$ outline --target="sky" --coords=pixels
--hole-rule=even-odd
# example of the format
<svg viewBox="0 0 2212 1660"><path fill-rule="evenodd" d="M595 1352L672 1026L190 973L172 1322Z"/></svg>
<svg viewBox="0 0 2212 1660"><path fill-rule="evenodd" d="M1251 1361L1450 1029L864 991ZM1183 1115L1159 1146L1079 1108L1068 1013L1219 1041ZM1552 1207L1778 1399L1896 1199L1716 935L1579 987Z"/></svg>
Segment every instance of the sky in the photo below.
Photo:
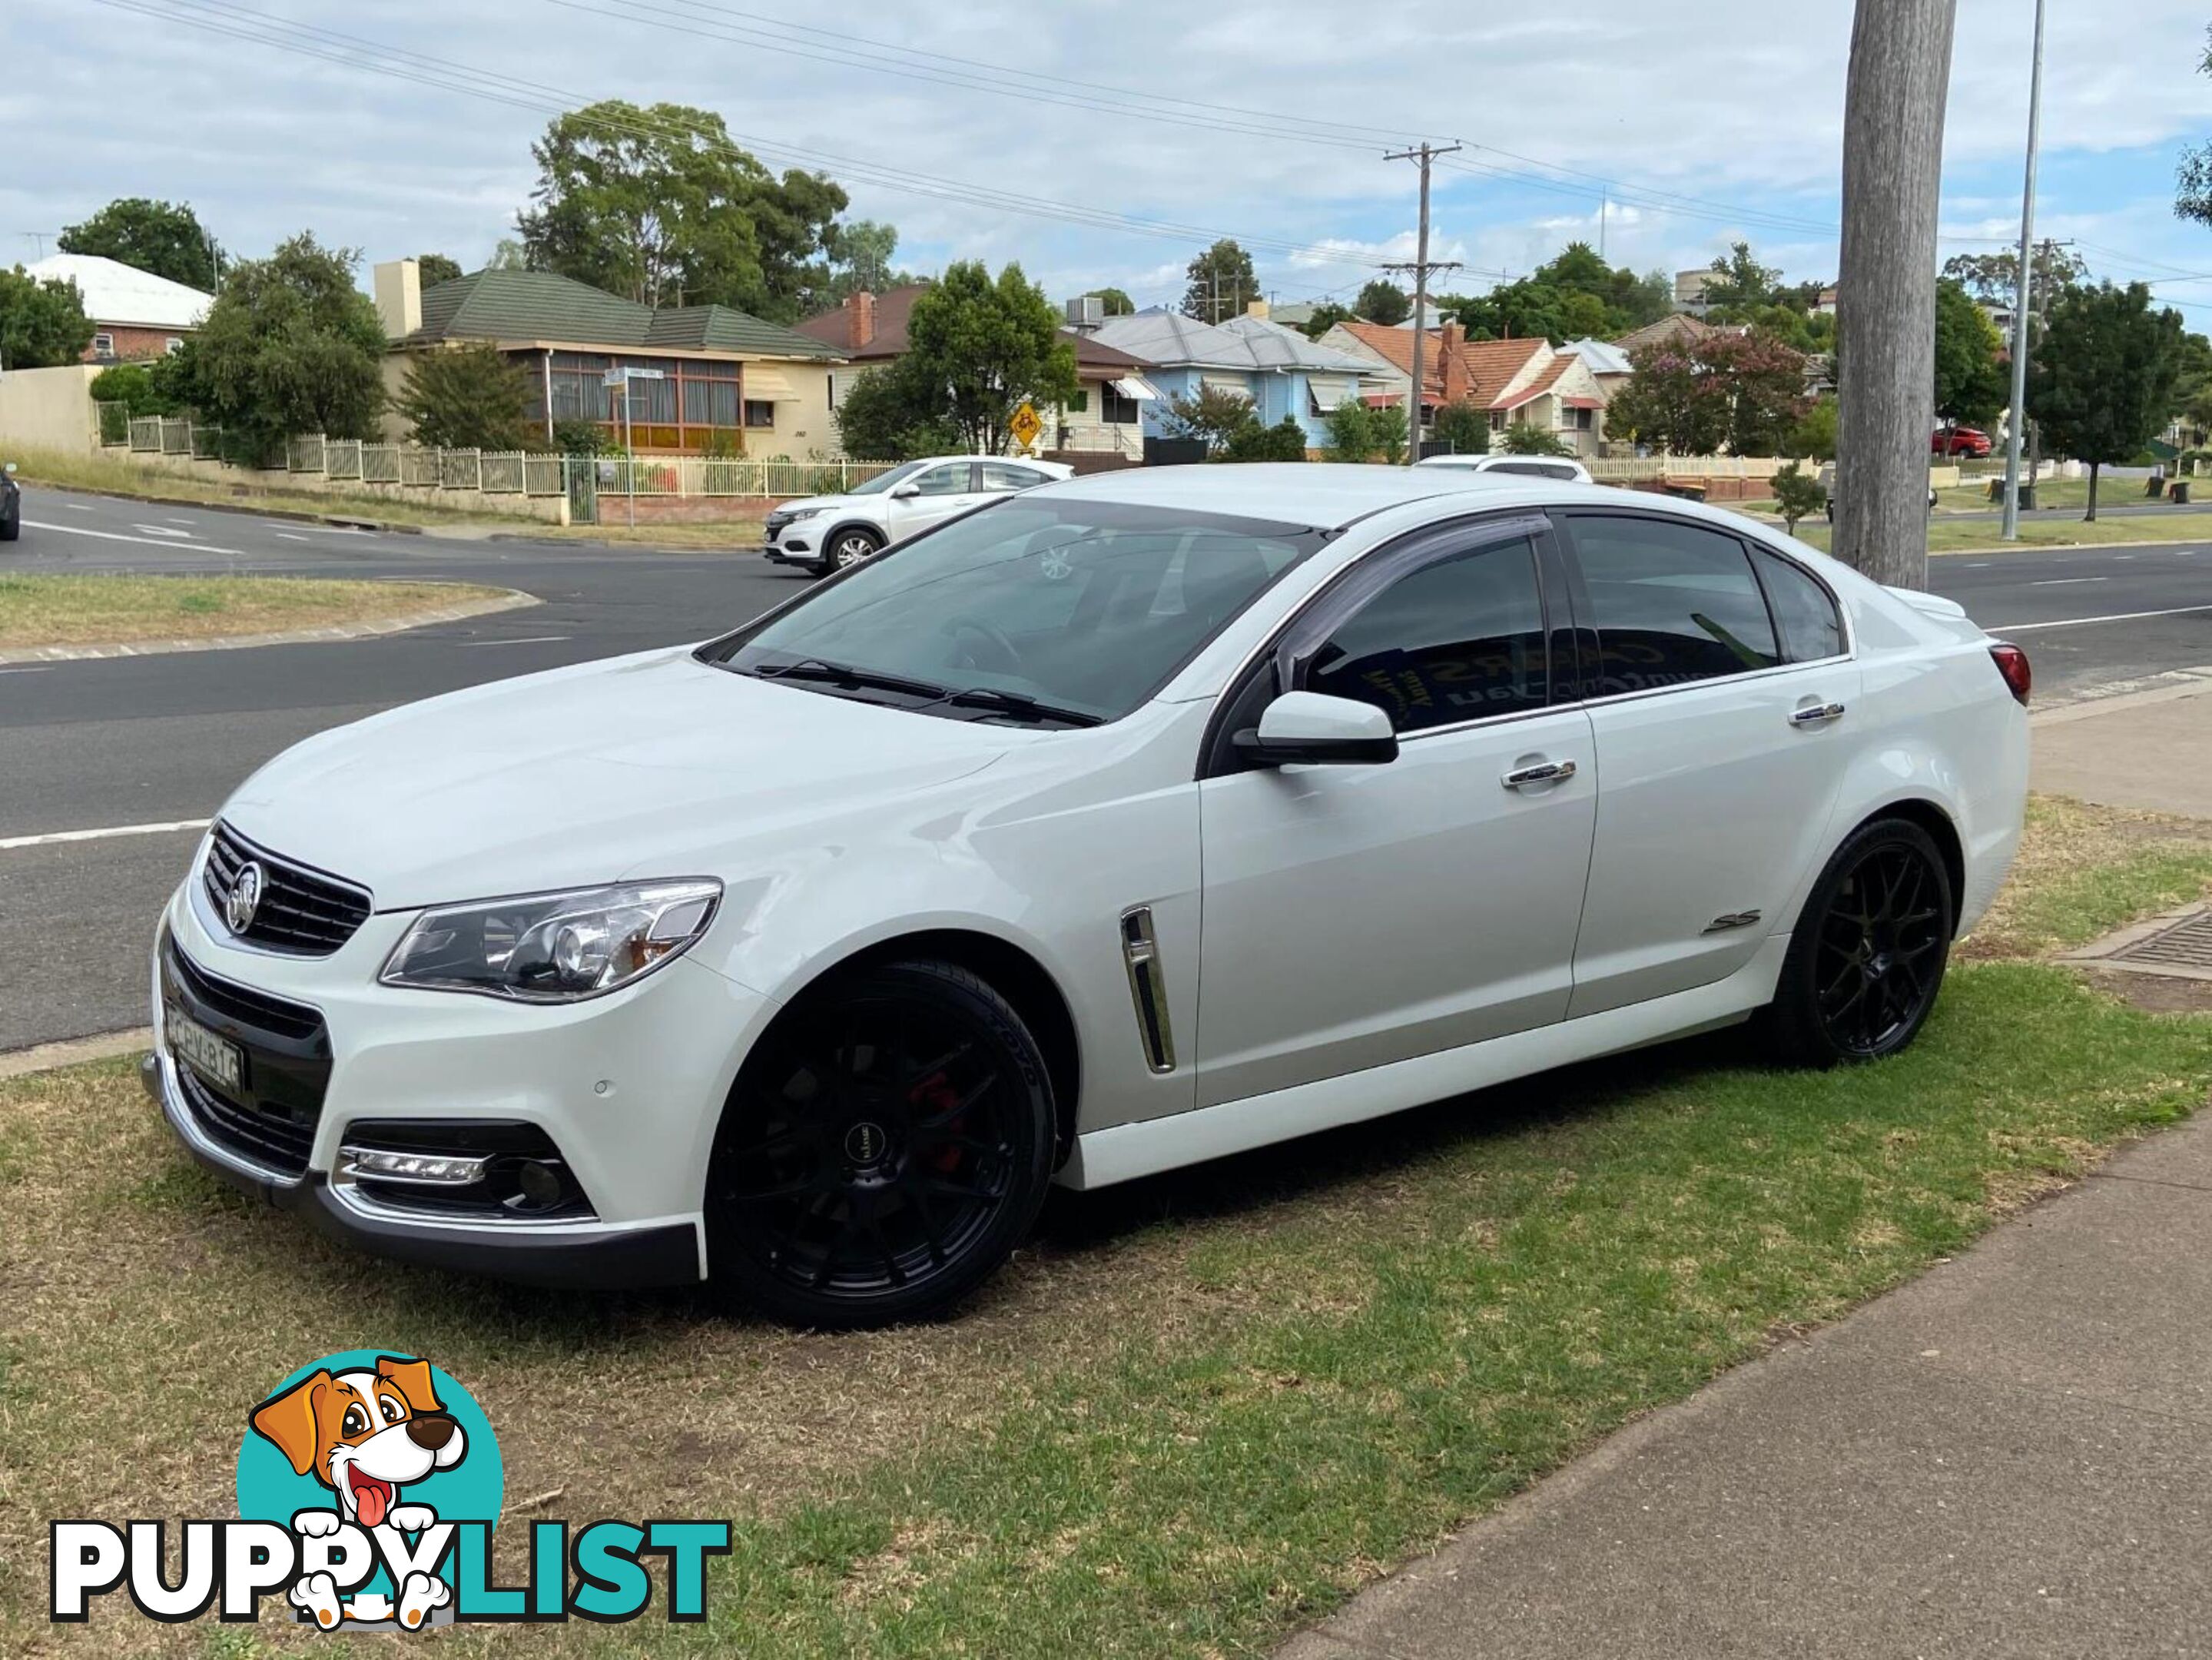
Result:
<svg viewBox="0 0 2212 1660"><path fill-rule="evenodd" d="M1253 249L1262 288L1280 301L1351 297L1380 260L1412 258L1418 170L1383 152L1425 137L1466 145L1436 170L1431 257L1464 262L1438 288L1478 292L1583 239L1638 270L1701 267L1740 238L1793 280L1833 278L1849 6L1844 0L1583 0L1573 7L1359 9L1307 0L1218 0L1200 9L1160 0L6 0L0 23L0 262L25 261L115 196L190 200L229 252L253 256L301 228L374 260L439 250L473 270L512 226L536 179L529 147L556 111L605 96L706 106L769 166L818 167L847 185L853 215L895 223L902 265L927 273L955 258L1016 261L1055 299L1111 283L1146 304L1180 297L1184 265L1212 236L1234 234ZM2051 0L2037 232L2075 241L2096 275L2149 281L2199 329L2212 327L2212 231L2172 217L2173 168L2184 147L2212 137L2212 80L2200 72L2212 3L2138 0L2121 15L2081 0ZM1943 162L1942 252L1994 252L2018 237L2028 82L2030 0L1960 0Z"/></svg>

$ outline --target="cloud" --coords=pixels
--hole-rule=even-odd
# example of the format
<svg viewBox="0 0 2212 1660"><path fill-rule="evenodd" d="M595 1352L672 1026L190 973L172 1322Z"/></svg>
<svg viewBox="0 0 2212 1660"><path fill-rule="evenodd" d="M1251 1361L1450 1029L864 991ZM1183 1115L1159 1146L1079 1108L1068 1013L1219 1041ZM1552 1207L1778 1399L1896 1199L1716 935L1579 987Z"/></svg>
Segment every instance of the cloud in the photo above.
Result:
<svg viewBox="0 0 2212 1660"><path fill-rule="evenodd" d="M513 80L495 99L367 72L350 47L333 64L80 0L15 0L0 15L0 134L21 166L0 180L0 252L13 258L118 194L191 199L231 247L253 254L301 227L378 258L438 248L472 264L507 233L535 179L528 147L560 103L611 95L714 107L774 166L819 166L848 182L855 213L898 225L902 264L928 271L956 258L1016 258L1056 295L1111 282L1144 301L1179 294L1182 264L1216 234L1248 238L1264 283L1287 298L1358 287L1378 260L1412 258L1416 170L1383 155L1423 130L1470 143L1436 171L1434 252L1470 270L1524 272L1573 236L1595 242L1601 200L1607 257L1644 269L1702 265L1741 236L1796 276L1832 276L1849 7L1797 7L1780 27L1771 3L1703 0L1690 27L1681 8L1372 12L1348 28L1341 8L1312 0L1219 0L1200 14L1159 0L968 0L939 8L849 0L831 33L770 32L714 0L661 1L649 16L621 0L239 1L280 17L421 55L412 69L432 81L477 69ZM2203 41L2203 0L2139 0L2122 29L2094 9L2053 7L2045 97L2046 216L2104 216L2102 241L2137 258L2193 270L2212 263L2212 243L2158 214L2179 144L2212 128L2212 88L2195 69ZM1961 0L1948 115L1946 231L1998 240L2011 229L2025 121L2027 43L2015 0ZM1174 225L1164 235L959 198L963 185ZM951 80L1007 81L977 60L1061 77L1025 100ZM870 40L945 55L886 65Z"/></svg>

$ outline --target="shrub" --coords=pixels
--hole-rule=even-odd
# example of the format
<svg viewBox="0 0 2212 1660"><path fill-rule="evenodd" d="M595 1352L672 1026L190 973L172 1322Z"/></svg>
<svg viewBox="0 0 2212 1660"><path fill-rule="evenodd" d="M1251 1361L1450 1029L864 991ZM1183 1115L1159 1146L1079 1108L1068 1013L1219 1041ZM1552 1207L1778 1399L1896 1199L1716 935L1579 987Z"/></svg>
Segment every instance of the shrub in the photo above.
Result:
<svg viewBox="0 0 2212 1660"><path fill-rule="evenodd" d="M1329 459L1336 462L1359 463L1370 460L1378 443L1368 405L1357 399L1347 399L1326 416Z"/></svg>
<svg viewBox="0 0 2212 1660"><path fill-rule="evenodd" d="M1774 474L1771 483L1775 499L1788 532L1794 535L1797 522L1825 509L1826 490L1816 476L1805 474L1800 463L1794 460Z"/></svg>
<svg viewBox="0 0 2212 1660"><path fill-rule="evenodd" d="M168 392L147 364L137 362L118 363L97 374L89 384L89 395L95 402L121 404L131 417L174 414L175 409Z"/></svg>
<svg viewBox="0 0 2212 1660"><path fill-rule="evenodd" d="M1507 453L1538 456L1569 456L1574 453L1554 432L1526 421L1515 421L1505 429L1500 447Z"/></svg>
<svg viewBox="0 0 2212 1660"><path fill-rule="evenodd" d="M573 418L554 422L552 430L552 445L556 452L564 455L589 458L616 453L618 445L605 427L594 421Z"/></svg>
<svg viewBox="0 0 2212 1660"><path fill-rule="evenodd" d="M528 413L533 393L527 374L495 346L487 344L420 352L410 362L395 407L410 423L416 441L426 445L495 451L520 450L529 440L532 425Z"/></svg>
<svg viewBox="0 0 2212 1660"><path fill-rule="evenodd" d="M1487 453L1492 441L1488 413L1471 399L1462 398L1442 405L1435 411L1431 423L1431 438L1449 447L1448 453L1469 455Z"/></svg>
<svg viewBox="0 0 2212 1660"><path fill-rule="evenodd" d="M1286 416L1274 426L1264 426L1254 418L1232 435L1218 453L1218 459L1231 462L1301 462L1306 459L1306 435L1294 417Z"/></svg>

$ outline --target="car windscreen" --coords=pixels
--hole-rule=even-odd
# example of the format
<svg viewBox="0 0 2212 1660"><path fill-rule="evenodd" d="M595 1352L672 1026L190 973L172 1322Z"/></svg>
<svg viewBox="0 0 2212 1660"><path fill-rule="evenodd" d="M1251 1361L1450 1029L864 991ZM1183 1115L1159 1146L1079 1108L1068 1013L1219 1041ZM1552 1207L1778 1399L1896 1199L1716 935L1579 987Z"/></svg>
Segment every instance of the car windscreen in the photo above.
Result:
<svg viewBox="0 0 2212 1660"><path fill-rule="evenodd" d="M1013 496L882 554L784 611L702 649L702 657L743 673L954 718L1079 726L1114 720L1137 708L1199 648L1277 578L1321 545L1326 533L1309 527L1174 508L1031 496Z"/></svg>
<svg viewBox="0 0 2212 1660"><path fill-rule="evenodd" d="M854 486L843 494L856 496L875 495L886 491L911 476L927 464L919 460L903 464Z"/></svg>

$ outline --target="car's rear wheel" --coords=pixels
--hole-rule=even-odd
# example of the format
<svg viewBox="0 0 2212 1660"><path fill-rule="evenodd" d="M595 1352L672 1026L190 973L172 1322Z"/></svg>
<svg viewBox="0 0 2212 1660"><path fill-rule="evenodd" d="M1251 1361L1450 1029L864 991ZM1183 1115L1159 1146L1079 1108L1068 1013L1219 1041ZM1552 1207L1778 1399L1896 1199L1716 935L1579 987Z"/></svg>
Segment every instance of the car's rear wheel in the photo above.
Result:
<svg viewBox="0 0 2212 1660"><path fill-rule="evenodd" d="M0 522L0 541L15 541L20 538L21 520L11 520L4 522Z"/></svg>
<svg viewBox="0 0 2212 1660"><path fill-rule="evenodd" d="M1778 1057L1790 1063L1819 1067L1881 1058L1901 1050L1915 1038L1934 1006L1947 963L1955 904L1946 864L1929 832L1906 819L1884 818L1861 827L1838 849L1815 883L1793 934L1772 1003L1765 1012L1765 1034Z"/></svg>
<svg viewBox="0 0 2212 1660"><path fill-rule="evenodd" d="M819 1328L872 1325L937 1314L970 1292L1006 1260L1034 1219L1050 1179L1054 1120L1047 1071L1037 1045L1011 1005L978 977L945 963L908 960L872 967L819 989L781 1018L743 1068L724 1116L708 1178L707 1210L710 1276L723 1291L777 1317Z"/></svg>
<svg viewBox="0 0 2212 1660"><path fill-rule="evenodd" d="M833 536L827 550L829 569L833 571L842 570L868 559L884 545L881 538L867 528L854 526L841 530Z"/></svg>

